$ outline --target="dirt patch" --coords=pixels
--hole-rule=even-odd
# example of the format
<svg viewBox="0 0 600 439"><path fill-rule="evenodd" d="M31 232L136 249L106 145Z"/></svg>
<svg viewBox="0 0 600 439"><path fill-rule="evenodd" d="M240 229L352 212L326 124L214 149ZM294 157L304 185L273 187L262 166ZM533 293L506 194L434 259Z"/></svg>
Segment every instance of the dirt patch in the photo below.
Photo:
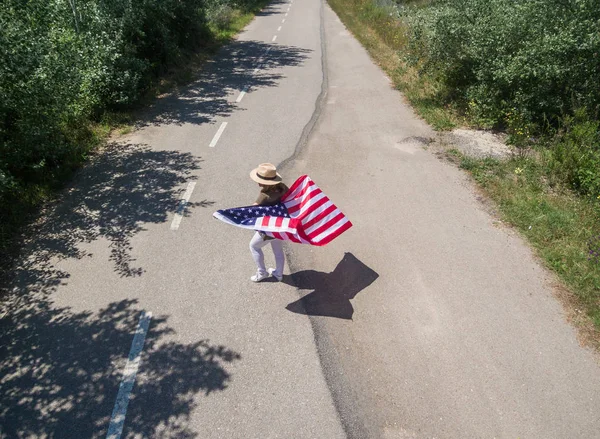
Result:
<svg viewBox="0 0 600 439"><path fill-rule="evenodd" d="M476 158L480 158L491 157L500 159L509 157L512 153L512 149L506 143L506 135L482 130L472 130L460 128L447 132L442 132L438 134L438 143L445 148L455 148L465 155Z"/></svg>

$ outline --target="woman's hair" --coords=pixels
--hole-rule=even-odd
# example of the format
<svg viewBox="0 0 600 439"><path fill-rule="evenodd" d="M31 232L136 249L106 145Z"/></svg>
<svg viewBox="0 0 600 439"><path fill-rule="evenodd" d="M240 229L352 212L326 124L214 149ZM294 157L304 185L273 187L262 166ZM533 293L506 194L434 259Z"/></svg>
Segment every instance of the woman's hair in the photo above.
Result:
<svg viewBox="0 0 600 439"><path fill-rule="evenodd" d="M281 183L279 183L275 185L268 185L260 184L259 182L259 186L263 189L264 192L272 192L276 190L281 188Z"/></svg>

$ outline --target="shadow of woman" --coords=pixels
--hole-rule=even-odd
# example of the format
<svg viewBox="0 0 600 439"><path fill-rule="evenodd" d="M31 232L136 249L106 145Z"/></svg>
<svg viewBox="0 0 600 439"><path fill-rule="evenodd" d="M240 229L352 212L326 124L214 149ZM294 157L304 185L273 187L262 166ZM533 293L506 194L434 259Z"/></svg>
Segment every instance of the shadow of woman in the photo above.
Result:
<svg viewBox="0 0 600 439"><path fill-rule="evenodd" d="M325 273L312 270L306 270L294 273L289 277L284 278L284 282L303 290L313 289L314 291L285 307L290 311L307 315L332 317L351 320L354 312L353 306L350 301L360 292L374 282L379 276L376 272L367 266L350 253L346 253L332 273Z"/></svg>

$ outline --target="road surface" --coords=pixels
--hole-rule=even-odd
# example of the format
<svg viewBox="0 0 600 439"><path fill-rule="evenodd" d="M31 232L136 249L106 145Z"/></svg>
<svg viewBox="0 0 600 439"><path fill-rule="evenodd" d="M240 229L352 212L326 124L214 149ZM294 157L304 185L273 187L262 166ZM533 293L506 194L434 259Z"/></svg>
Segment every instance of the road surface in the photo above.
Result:
<svg viewBox="0 0 600 439"><path fill-rule="evenodd" d="M135 132L116 140L79 175L61 202L50 207L16 272L17 279L2 307L0 350L0 437L13 438L444 438L597 438L600 427L600 369L592 353L580 347L550 287L549 278L517 235L498 227L480 205L466 176L423 149L433 131L418 119L330 9L319 0L276 1L259 14L234 43L223 49L193 85L161 99L142 116ZM279 164L288 184L303 173L309 174L350 218L355 226L327 247L286 246L289 264L283 283L248 281L254 271L247 244L252 234L212 219L213 210L253 203L258 190L248 177L249 170L265 160Z"/></svg>

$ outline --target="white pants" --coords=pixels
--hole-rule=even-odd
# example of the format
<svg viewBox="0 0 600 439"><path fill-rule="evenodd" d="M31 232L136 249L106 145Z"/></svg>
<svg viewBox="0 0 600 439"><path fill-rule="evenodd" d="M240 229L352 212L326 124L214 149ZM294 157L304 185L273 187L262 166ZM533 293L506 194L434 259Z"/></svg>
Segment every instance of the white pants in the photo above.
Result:
<svg viewBox="0 0 600 439"><path fill-rule="evenodd" d="M282 276L285 262L285 257L283 252L282 241L277 239L264 240L258 232L256 232L249 245L252 256L257 266L257 272L262 275L268 274L267 273L264 260L264 255L262 248L270 243L275 257L276 266L275 268L274 275L278 276Z"/></svg>

